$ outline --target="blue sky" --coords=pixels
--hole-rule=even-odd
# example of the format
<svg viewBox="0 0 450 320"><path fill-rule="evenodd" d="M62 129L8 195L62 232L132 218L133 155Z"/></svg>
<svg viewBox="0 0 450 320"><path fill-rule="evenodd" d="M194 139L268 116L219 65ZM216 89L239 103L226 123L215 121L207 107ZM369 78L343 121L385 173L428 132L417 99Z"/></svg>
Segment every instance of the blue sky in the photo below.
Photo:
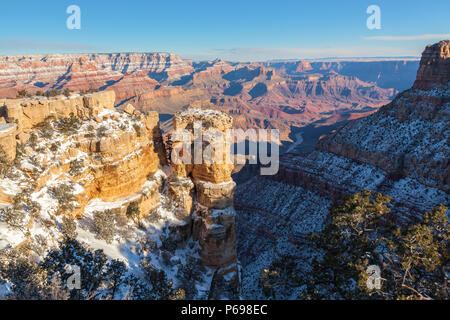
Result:
<svg viewBox="0 0 450 320"><path fill-rule="evenodd" d="M51 53L108 52L173 52L184 57L198 60L219 58L244 61L255 60L336 57L419 56L426 45L450 37L450 0L419 1L409 0L346 0L334 1L312 0L259 0L221 1L213 0L171 1L135 0L120 1L112 0L29 0L2 1L0 24L0 55ZM367 6L377 4L381 10L381 30L369 30L366 26ZM67 7L74 4L81 8L81 30L70 30L66 28Z"/></svg>

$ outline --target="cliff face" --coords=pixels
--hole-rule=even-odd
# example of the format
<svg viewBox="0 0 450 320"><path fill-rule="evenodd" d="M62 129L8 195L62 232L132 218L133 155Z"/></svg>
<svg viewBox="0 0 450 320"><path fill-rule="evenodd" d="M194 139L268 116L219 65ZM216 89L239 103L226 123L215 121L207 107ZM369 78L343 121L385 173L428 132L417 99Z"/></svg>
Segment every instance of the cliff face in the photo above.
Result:
<svg viewBox="0 0 450 320"><path fill-rule="evenodd" d="M4 244L4 238L11 239L8 246L32 245L35 235L44 233L49 245L57 245L61 232L62 216L74 218L83 238L96 247L98 241L92 239L94 216L99 212L107 213L122 230L124 243L117 239L116 250L128 250L128 246L138 246L165 265L171 250L180 250L190 255L190 261L198 259L201 277L189 283L210 286L209 292L197 293L203 298L214 297L232 297L220 283L219 277L236 290L239 286L239 274L236 247L236 214L233 207L233 197L236 185L231 178L232 164L201 163L190 165L174 165L174 170L167 166L166 152L159 125L159 117L156 112L142 113L129 104L114 108L115 94L113 90L84 95L74 94L69 97L12 99L4 99L0 108L0 142L7 164L2 157L0 176L0 210L6 207L23 214L24 234L21 238L17 232L4 232L2 215L0 221L0 245ZM194 132L194 122L199 121L203 127L202 134L207 135L212 131L223 134L232 127L232 118L218 111L193 109L177 114L174 118L174 128ZM159 240L159 247L145 247L135 239L144 228L143 243ZM223 154L226 161L229 145L219 145ZM195 267L182 265L181 269ZM146 258L142 250L140 258ZM174 276L184 277L175 272ZM207 148L205 143L201 151Z"/></svg>
<svg viewBox="0 0 450 320"><path fill-rule="evenodd" d="M44 190L57 181L69 180L77 186L76 200L77 204L73 212L65 212L81 217L87 204L95 198L107 202L113 202L122 198L131 197L140 204L141 213L146 214L158 204L157 185L149 188L148 177L156 172L160 165L160 155L163 154L161 136L154 133L159 130L157 114L144 115L136 111L131 114L114 109L115 93L111 91L82 96L75 95L70 98L6 100L3 107L6 113L6 119L13 124L3 125L11 127L16 132L1 137L2 145L11 146L5 148L13 159L12 149L15 153L16 136L24 151L19 160L18 169L26 176L30 176L25 183L37 185L35 191ZM122 208L125 203L121 203L118 209ZM21 181L15 181L19 186ZM78 168L74 169L75 164Z"/></svg>
<svg viewBox="0 0 450 320"><path fill-rule="evenodd" d="M423 53L416 81L414 84L413 88L417 89L428 90L440 85L446 86L450 78L450 41L442 41L433 45L428 46Z"/></svg>
<svg viewBox="0 0 450 320"><path fill-rule="evenodd" d="M233 197L236 186L231 177L233 165L229 163L229 145L222 143L214 144L214 140L206 140L208 134L225 136L227 130L232 128L232 118L221 112L211 110L189 109L175 115L173 122L175 132L184 130L191 135L187 143L189 151L199 140L201 135L205 141L200 145L200 151L204 154L205 150L213 146L220 148L212 150L212 155L221 154L223 163L210 163L204 158L200 161L194 161L195 154L189 154L188 163L172 163L178 177L169 182L169 186L176 197L180 210L193 225L193 237L200 242L200 255L204 264L209 267L215 269L217 274L224 276L237 285L239 280L236 247L236 215L233 205ZM173 137L172 150L177 152L183 143ZM197 200L197 205L192 209L193 198ZM194 131L197 125L201 126L199 132Z"/></svg>
<svg viewBox="0 0 450 320"><path fill-rule="evenodd" d="M317 150L307 156L289 155L283 156L280 162L280 174L274 179L300 185L320 194L334 199L349 195L365 188L391 195L394 203L394 217L401 223L407 223L439 203L449 204L450 147L448 141L450 134L448 126L450 119L450 98L449 91L450 69L449 41L441 41L440 43L427 47L423 55L414 87L398 95L393 102L383 107L375 114L349 123L328 135L318 143Z"/></svg>

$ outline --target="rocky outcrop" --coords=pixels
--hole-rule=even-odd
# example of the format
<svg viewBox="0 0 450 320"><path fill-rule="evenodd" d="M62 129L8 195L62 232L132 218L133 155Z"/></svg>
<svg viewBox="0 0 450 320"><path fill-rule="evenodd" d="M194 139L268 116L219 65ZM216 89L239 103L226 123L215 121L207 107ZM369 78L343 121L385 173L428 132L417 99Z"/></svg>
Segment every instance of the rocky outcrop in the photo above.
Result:
<svg viewBox="0 0 450 320"><path fill-rule="evenodd" d="M197 199L200 204L204 206L209 208L220 209L225 209L233 206L233 195L237 184L233 181L226 182L217 184L200 180L196 180Z"/></svg>
<svg viewBox="0 0 450 320"><path fill-rule="evenodd" d="M204 155L206 149L215 146L213 156L220 151L222 156L213 160L222 159L224 163L209 163L204 159L200 161L194 161L194 154L190 154L188 158L190 164L182 163L172 163L178 176L175 183L169 184L170 189L184 210L184 214L188 213L191 207L192 201L188 200L191 194L191 189L194 185L197 204L192 215L193 235L200 242L200 255L204 264L209 267L215 269L220 274L237 283L239 278L238 273L236 247L236 216L233 206L233 197L236 186L231 177L233 165L227 158L229 154L229 145L221 139L222 143L216 144L214 139L208 139L208 135L220 136L225 137L227 130L232 128L232 118L218 111L197 109L193 108L176 114L173 120L174 133L184 131L190 137L187 141L188 151L201 140L200 150ZM183 143L173 137L172 146L172 152L183 146ZM193 184L189 183L186 179L191 180ZM179 182L185 182L181 186Z"/></svg>
<svg viewBox="0 0 450 320"><path fill-rule="evenodd" d="M213 136L208 143L206 140L209 135L218 134L219 140L217 142L220 147L219 149L212 148L212 158L221 157L218 161L213 161L210 163L203 161L199 164L195 164L194 154L191 154L192 159L188 162L192 164L179 163L174 166L178 175L184 177L192 176L193 179L217 184L231 181L231 173L233 169L233 165L229 160L229 152L225 152L227 148L225 137L227 130L232 129L232 118L221 112L213 110L203 110L193 108L175 115L173 119L173 128L175 132L185 130L191 133L191 144L199 137L195 137L194 124L197 123L200 127L198 133L204 138L204 142L208 144L203 147L202 151L209 146L213 146L215 142L212 142ZM182 146L182 142L177 142L172 146L175 149ZM216 156L220 151L222 154Z"/></svg>
<svg viewBox="0 0 450 320"><path fill-rule="evenodd" d="M446 40L427 47L423 53L418 72L416 81L414 84L413 88L417 89L428 90L439 85L447 85L450 79L450 41Z"/></svg>
<svg viewBox="0 0 450 320"><path fill-rule="evenodd" d="M5 119L12 124L1 125L3 129L0 136L0 142L12 160L15 155L16 137L19 142L26 134L28 138L22 141L25 154L19 162L18 169L31 178L27 183L36 185L37 190L42 190L57 182L69 181L76 186L77 191L75 196L77 204L72 212L63 212L79 217L83 215L85 207L94 199L108 203L110 208L117 202L117 209L125 215L127 203L138 202L141 217L148 215L155 207L159 206L161 181L152 177L165 162L163 145L160 131L158 114L154 112L143 114L129 106L122 111L114 109L115 97L113 90L97 93L67 97L6 100L3 107ZM60 119L70 117L74 120L64 122L71 127L69 133L60 130ZM27 142L31 134L35 137L32 144Z"/></svg>
<svg viewBox="0 0 450 320"><path fill-rule="evenodd" d="M3 102L3 107L6 118L8 122L18 124L17 133L28 132L37 125L49 118L57 119L70 117L72 115L84 119L90 118L99 120L98 115L103 109L114 110L115 98L115 93L112 91L107 91L80 96L82 95L73 95L69 97L62 96L51 98L38 97L26 99L8 99Z"/></svg>

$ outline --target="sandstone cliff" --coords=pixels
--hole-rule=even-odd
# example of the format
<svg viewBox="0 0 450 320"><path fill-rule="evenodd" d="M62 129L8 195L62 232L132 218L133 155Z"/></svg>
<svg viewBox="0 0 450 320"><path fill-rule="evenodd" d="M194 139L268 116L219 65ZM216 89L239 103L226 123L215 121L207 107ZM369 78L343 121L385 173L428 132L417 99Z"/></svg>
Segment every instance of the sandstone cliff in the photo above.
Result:
<svg viewBox="0 0 450 320"><path fill-rule="evenodd" d="M239 281L236 247L236 215L233 205L233 197L236 186L231 177L233 166L229 161L229 144L221 142L214 146L221 150L214 149L213 153L221 152L222 161L218 163L210 163L203 158L202 161L195 161L193 153L189 154L188 164L184 163L172 163L178 176L168 183L182 213L193 225L193 237L200 242L200 255L205 265L216 270L217 274L226 278L237 286ZM185 130L191 135L188 141L188 150L203 138L200 148L202 153L214 144L213 140L207 140L206 135L211 134L225 137L227 130L232 128L232 118L218 111L197 109L193 108L176 114L173 120L174 132ZM176 150L184 144L173 137L172 150ZM200 132L195 131L196 125L200 125ZM197 204L194 208L192 204L195 199Z"/></svg>
<svg viewBox="0 0 450 320"><path fill-rule="evenodd" d="M7 162L1 162L0 191L0 207L22 215L23 232L3 232L3 216L0 216L0 245L8 238L9 246L31 246L37 235L44 233L49 245L56 246L64 229L61 225L64 217L74 218L81 232L80 237L94 246L105 246L115 255L109 244L99 244L97 238L91 240L96 229L92 225L98 212L109 215L122 231L115 246L130 247L144 228L145 232L140 241L151 243L158 240L158 248L139 245L142 249L140 258L150 255L166 263L171 250L181 250L198 260L204 273L200 278L191 281L188 286L201 282L211 288L198 293L202 297L234 297L226 293L227 287L221 287L219 277L236 292L239 286L239 273L236 249L236 216L233 206L233 196L236 185L231 178L232 164L219 164L203 162L193 165L174 165L175 170L167 166L166 152L159 125L159 115L155 112L142 113L129 103L116 107L114 90L88 94L75 94L50 98L39 97L19 99L4 99L0 108L0 143ZM212 129L222 134L232 127L232 118L220 112L190 109L174 117L174 128L193 131L193 121L200 121L206 136ZM226 161L228 146L218 144Z"/></svg>
<svg viewBox="0 0 450 320"><path fill-rule="evenodd" d="M142 215L146 215L159 204L158 185L149 183L147 179L159 169L164 152L160 133L158 116L154 112L146 115L134 110L118 111L114 108L115 96L113 90L84 96L76 95L69 97L23 99L17 100L5 100L3 107L7 121L12 124L1 125L9 130L3 130L0 141L10 158L15 159L16 143L20 144L23 151L18 157L18 169L24 180L15 181L19 189L23 183L36 185L36 192L48 190L53 185L67 181L74 185L76 190L76 204L73 211L64 213L81 217L87 204L95 198L107 202L114 202L120 199L130 197L128 203L132 200L139 203ZM126 210L126 200L120 204L118 209ZM2 183L0 189L7 185Z"/></svg>
<svg viewBox="0 0 450 320"><path fill-rule="evenodd" d="M433 45L428 46L423 53L416 81L414 84L413 88L418 89L427 90L440 85L446 86L450 78L450 40L442 41Z"/></svg>

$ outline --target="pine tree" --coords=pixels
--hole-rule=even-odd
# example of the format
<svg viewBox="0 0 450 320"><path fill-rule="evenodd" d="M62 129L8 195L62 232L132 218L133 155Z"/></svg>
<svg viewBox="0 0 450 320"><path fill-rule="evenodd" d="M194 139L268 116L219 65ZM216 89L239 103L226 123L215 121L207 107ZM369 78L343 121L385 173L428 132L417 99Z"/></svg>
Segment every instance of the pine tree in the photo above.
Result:
<svg viewBox="0 0 450 320"><path fill-rule="evenodd" d="M64 216L62 220L62 229L64 236L70 239L76 239L78 235L76 229L77 231L77 225L74 219Z"/></svg>
<svg viewBox="0 0 450 320"><path fill-rule="evenodd" d="M115 225L115 219L114 215L110 209L105 211L100 211L94 212L94 222L93 224L94 230L98 238L106 241L111 244L117 232Z"/></svg>

